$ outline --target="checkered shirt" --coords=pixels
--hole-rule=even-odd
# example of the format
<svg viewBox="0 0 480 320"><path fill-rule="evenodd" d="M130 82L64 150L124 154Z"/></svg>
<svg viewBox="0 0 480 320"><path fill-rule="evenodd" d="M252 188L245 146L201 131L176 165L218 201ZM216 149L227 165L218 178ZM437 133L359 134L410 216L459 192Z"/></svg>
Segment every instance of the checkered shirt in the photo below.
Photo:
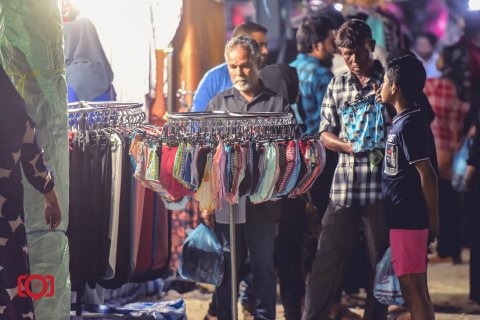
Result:
<svg viewBox="0 0 480 320"><path fill-rule="evenodd" d="M450 80L443 78L437 79L428 79L425 85L424 92L430 103L435 114L435 118L431 125L432 132L434 136L436 146L443 149L450 150L455 150L463 125L464 119L470 107L469 102L464 102L459 99L454 85Z"/></svg>
<svg viewBox="0 0 480 320"><path fill-rule="evenodd" d="M344 153L339 153L339 159L333 180L330 195L331 200L336 204L342 206L363 206L374 203L382 198L381 174L382 166L382 160L372 170L370 167L370 161L368 156L364 154L360 155L352 155ZM346 127L339 112L338 108L345 105L346 102L350 103L374 93L373 84L380 85L384 73L383 68L379 61L375 60L373 65L371 77L368 81L366 86L362 88L360 83L350 71L333 78L329 85L322 104L321 113L320 132L329 131L347 142L347 136Z"/></svg>

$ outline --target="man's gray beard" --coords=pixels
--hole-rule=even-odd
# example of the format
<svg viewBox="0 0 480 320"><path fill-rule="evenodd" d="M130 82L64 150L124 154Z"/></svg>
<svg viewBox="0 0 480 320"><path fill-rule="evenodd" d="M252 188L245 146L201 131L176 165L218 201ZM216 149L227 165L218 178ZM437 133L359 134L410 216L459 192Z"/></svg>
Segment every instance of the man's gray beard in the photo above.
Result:
<svg viewBox="0 0 480 320"><path fill-rule="evenodd" d="M235 83L234 86L237 90L242 91L246 91L250 89L251 89L251 85L249 83L243 84L241 84Z"/></svg>

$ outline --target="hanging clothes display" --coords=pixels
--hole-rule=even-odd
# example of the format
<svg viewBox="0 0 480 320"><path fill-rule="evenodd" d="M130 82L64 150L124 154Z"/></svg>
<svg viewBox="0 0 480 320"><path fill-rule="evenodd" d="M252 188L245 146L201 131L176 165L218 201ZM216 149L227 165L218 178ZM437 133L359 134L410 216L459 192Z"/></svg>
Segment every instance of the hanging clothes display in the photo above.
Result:
<svg viewBox="0 0 480 320"><path fill-rule="evenodd" d="M167 152L169 158L175 158L175 164L162 166L164 162L160 161L159 177L171 176L187 190L194 190L196 186L189 186L192 181L199 185L196 194L199 200L200 209L214 209L216 222L229 224L230 244L231 288L236 288L236 264L235 225L246 221L247 211L245 207L255 204L266 205L273 203L268 201L276 199L282 196L296 197L308 190L324 168L325 162L325 151L323 146L318 140L318 136L299 140L294 134L293 115L286 113L239 113L225 112L207 113L190 113L170 114L167 123L162 129L162 137L156 141L162 144L162 151ZM195 150L207 145L210 149L205 163L189 160L195 157ZM232 318L236 316L236 289L232 289ZM203 169L203 179L191 177ZM304 166L302 180L298 180L303 162ZM160 182L167 190L171 182ZM141 162L148 157L138 160L137 165L149 166ZM245 195L240 199L240 193L248 193L249 202ZM255 210L248 210L250 216L255 215ZM297 147L301 141L305 143L303 148ZM296 194L290 191L297 186ZM145 179L137 174L136 178ZM162 198L167 204L169 199ZM175 157L169 153L176 152ZM163 159L164 154L158 156Z"/></svg>
<svg viewBox="0 0 480 320"><path fill-rule="evenodd" d="M145 118L141 104L103 103L99 105L92 105L81 103L69 105L70 145L70 222L67 230L70 246L70 270L72 290L77 292L77 308L81 308L81 301L86 283L92 289L98 284L107 289L119 288L127 282L138 281L142 282L157 278L167 271L170 255L171 238L169 215L159 195L149 189L158 189L158 171L159 163L157 145L141 142L136 134L146 132L152 135L161 133L157 128L141 124ZM142 183L133 177L142 176Z"/></svg>
<svg viewBox="0 0 480 320"><path fill-rule="evenodd" d="M307 191L324 168L326 154L323 146L316 138L297 139L292 135L290 125L280 122L259 122L248 120L233 119L225 126L225 122L181 122L164 126L162 137L157 137L156 144L161 145L151 157L147 155L149 148L137 138L131 142L138 144L131 152L132 161L136 161L136 167L148 168L159 165L153 171L157 173L158 178L155 182L157 192L167 207L180 202L183 198L196 192L200 210L222 210L222 199L231 204L238 204L240 196L248 196L251 202L256 204L283 197L297 197ZM144 170L137 170L135 178L140 180L147 188L152 188L149 182L153 178ZM181 117L189 117L184 112ZM166 190L163 193L157 190ZM256 114L261 117L266 115Z"/></svg>

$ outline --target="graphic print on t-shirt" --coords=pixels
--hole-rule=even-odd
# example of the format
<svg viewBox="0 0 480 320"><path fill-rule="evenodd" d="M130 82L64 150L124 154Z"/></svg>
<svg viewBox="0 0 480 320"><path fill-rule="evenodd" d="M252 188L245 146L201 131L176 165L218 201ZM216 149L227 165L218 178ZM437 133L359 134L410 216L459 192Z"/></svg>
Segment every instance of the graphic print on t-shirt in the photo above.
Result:
<svg viewBox="0 0 480 320"><path fill-rule="evenodd" d="M392 134L391 133L388 137L386 145L385 156L385 162L384 173L390 175L396 175L398 172L398 148L394 142L396 135Z"/></svg>

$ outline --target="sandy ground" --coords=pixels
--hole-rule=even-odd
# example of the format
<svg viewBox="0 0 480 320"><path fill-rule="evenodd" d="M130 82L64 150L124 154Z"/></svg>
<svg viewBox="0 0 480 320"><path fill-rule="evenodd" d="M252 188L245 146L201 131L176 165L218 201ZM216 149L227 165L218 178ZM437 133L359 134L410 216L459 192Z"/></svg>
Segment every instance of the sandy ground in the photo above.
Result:
<svg viewBox="0 0 480 320"><path fill-rule="evenodd" d="M440 260L434 256L430 256L430 262L428 272L428 279L431 296L435 306L437 320L480 320L480 306L468 300L468 290L469 268L468 262L469 254L466 250L463 255L465 263L461 265L453 265L450 261ZM202 287L202 288L180 295L178 293L170 291L164 298L171 299L178 297L182 297L186 302L187 308L187 315L189 320L202 320L206 314L211 295L212 287ZM360 314L364 311L358 306L364 301L362 295L347 300L352 311ZM280 301L277 305L277 319L284 319L283 314L283 308ZM239 312L239 320L243 320L242 312ZM388 320L394 320L396 316L390 315Z"/></svg>

